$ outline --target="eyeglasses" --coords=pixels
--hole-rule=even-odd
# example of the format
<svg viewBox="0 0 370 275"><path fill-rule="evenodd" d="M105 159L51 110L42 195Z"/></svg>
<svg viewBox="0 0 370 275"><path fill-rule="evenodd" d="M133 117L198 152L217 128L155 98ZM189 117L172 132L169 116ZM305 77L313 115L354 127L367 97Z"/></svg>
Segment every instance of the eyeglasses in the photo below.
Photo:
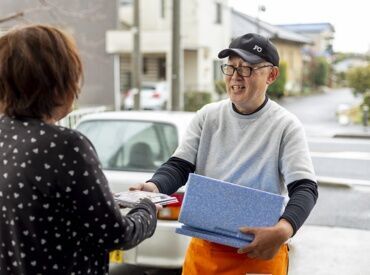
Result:
<svg viewBox="0 0 370 275"><path fill-rule="evenodd" d="M243 77L250 77L253 71L256 70L267 67L273 67L273 65L265 65L258 67L252 68L254 67L246 66L234 67L234 66L226 64L222 64L224 65L221 65L221 69L222 73L228 76L233 76L233 75L236 70L238 74Z"/></svg>

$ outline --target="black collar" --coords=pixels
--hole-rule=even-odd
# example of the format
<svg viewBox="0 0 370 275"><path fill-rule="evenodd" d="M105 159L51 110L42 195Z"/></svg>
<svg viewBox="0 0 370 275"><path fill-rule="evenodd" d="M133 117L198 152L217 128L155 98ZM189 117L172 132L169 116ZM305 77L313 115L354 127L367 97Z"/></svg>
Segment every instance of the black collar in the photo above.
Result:
<svg viewBox="0 0 370 275"><path fill-rule="evenodd" d="M262 109L267 103L268 101L268 97L266 96L265 95L265 99L263 103L254 111L250 113L246 114L242 113L239 111L237 109L234 104L233 102L232 105L233 110L239 114L244 115L250 115L255 113Z"/></svg>

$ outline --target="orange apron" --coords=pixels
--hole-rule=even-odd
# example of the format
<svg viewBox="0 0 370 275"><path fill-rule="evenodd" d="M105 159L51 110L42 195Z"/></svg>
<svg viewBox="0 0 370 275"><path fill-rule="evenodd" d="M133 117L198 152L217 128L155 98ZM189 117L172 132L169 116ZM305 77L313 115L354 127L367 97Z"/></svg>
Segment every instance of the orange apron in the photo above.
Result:
<svg viewBox="0 0 370 275"><path fill-rule="evenodd" d="M184 263L182 275L247 275L245 274L287 275L288 269L288 245L283 245L272 260L266 260L250 259L244 254L238 254L237 249L195 238L192 238L188 248Z"/></svg>

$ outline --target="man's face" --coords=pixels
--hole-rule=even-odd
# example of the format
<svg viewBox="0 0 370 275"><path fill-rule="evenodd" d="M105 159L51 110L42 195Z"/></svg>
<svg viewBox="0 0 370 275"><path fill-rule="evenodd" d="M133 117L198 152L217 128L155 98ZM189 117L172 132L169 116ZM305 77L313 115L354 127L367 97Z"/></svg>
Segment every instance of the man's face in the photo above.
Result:
<svg viewBox="0 0 370 275"><path fill-rule="evenodd" d="M249 77L240 76L235 70L232 76L225 75L226 89L229 97L239 112L247 114L255 111L264 101L267 88L276 78L278 74L278 69L267 62L265 62L253 65L248 63L239 57L235 56L230 56L227 64L235 67L246 66L254 68ZM254 70L259 67L261 69Z"/></svg>

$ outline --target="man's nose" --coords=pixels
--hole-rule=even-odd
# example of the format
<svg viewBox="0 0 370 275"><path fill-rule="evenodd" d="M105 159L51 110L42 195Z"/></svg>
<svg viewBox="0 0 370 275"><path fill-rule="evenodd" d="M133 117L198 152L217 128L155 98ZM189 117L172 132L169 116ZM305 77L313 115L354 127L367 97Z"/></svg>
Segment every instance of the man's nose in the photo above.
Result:
<svg viewBox="0 0 370 275"><path fill-rule="evenodd" d="M242 79L244 78L240 75L239 74L237 71L238 70L234 70L232 77L234 79Z"/></svg>

